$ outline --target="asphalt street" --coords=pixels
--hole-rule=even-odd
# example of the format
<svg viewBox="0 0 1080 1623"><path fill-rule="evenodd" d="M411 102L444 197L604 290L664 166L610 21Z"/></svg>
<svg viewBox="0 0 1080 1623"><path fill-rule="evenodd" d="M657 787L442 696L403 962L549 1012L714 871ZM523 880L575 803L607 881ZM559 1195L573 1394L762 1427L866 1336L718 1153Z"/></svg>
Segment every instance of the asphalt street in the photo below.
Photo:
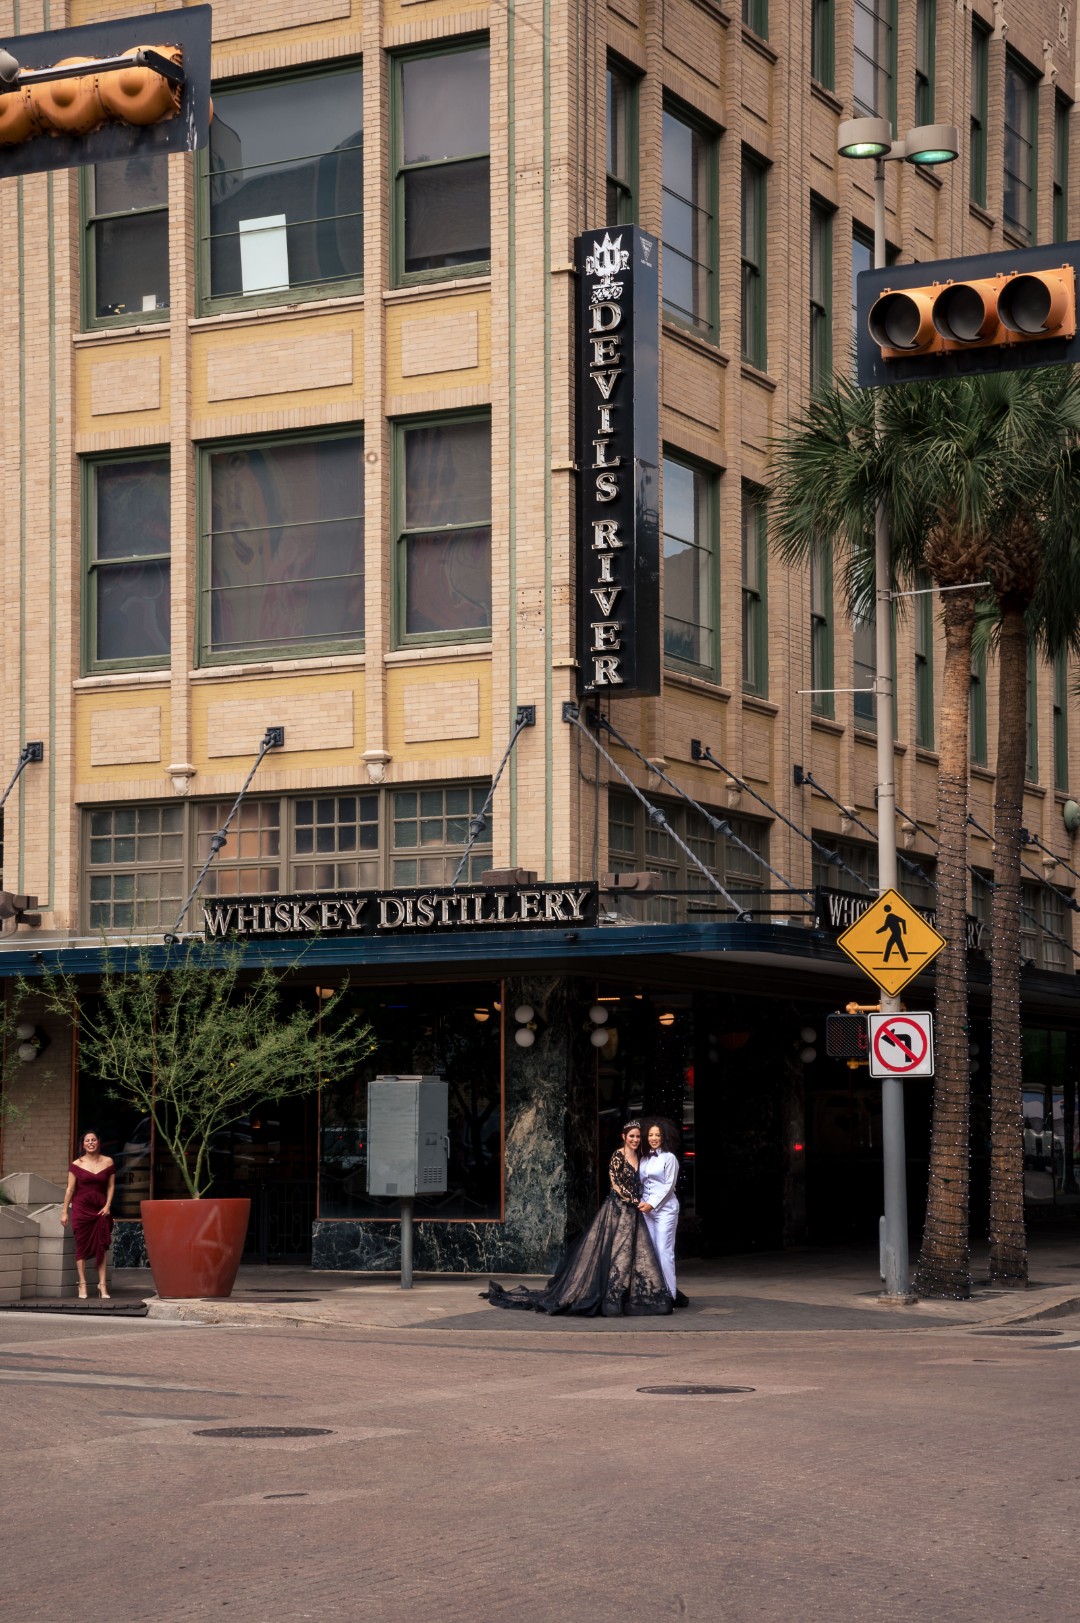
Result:
<svg viewBox="0 0 1080 1623"><path fill-rule="evenodd" d="M59 1623L90 1615L118 1623L326 1619L386 1623L655 1623L665 1620L1017 1623L1077 1616L1079 1317L995 1330L954 1323L692 1333L675 1320L644 1330L624 1320L599 1335L568 1322L485 1325L480 1315L451 1324L379 1329L0 1316L4 1506L0 1614L11 1623ZM235 1437L214 1434L229 1428L306 1428L312 1435ZM746 1391L676 1394L648 1388L733 1386Z"/></svg>

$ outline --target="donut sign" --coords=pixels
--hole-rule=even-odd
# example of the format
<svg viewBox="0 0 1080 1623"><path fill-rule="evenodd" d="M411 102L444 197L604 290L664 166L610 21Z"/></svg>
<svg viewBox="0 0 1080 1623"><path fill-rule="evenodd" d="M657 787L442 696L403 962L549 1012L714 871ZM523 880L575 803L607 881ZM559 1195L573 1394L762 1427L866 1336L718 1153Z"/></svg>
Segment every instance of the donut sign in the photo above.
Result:
<svg viewBox="0 0 1080 1623"><path fill-rule="evenodd" d="M924 1012L897 1014L870 1014L869 1019L870 1050L869 1063L871 1077L879 1079L894 1077L931 1077L934 1073L932 1014Z"/></svg>

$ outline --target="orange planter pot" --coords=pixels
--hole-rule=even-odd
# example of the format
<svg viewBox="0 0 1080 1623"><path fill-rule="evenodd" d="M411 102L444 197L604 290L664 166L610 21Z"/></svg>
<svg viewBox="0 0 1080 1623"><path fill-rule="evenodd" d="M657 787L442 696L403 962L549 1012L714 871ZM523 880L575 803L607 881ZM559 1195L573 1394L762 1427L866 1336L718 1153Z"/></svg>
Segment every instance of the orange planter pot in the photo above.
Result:
<svg viewBox="0 0 1080 1623"><path fill-rule="evenodd" d="M142 1200L141 1215L149 1263L158 1295L163 1298L225 1298L231 1294L242 1254L250 1213L250 1198L203 1199Z"/></svg>

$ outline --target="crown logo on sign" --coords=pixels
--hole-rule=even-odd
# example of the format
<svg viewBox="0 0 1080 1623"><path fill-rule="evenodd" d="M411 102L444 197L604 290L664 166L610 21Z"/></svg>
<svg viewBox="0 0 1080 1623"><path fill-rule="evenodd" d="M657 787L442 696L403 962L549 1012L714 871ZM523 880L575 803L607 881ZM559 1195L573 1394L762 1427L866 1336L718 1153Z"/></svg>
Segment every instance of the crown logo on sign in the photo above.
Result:
<svg viewBox="0 0 1080 1623"><path fill-rule="evenodd" d="M602 242L598 243L594 240L594 252L586 258L585 267L586 275L602 277L608 281L619 272L628 268L630 259L629 251L621 249L622 238L620 234L613 242L609 233L605 233Z"/></svg>

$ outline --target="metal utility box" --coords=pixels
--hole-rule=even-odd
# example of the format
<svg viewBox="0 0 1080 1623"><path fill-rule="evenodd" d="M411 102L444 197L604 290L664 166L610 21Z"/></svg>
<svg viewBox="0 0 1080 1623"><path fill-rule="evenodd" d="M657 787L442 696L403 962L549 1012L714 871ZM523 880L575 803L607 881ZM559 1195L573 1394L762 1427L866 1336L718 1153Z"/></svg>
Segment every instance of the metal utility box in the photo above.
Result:
<svg viewBox="0 0 1080 1623"><path fill-rule="evenodd" d="M368 1085L367 1150L368 1194L380 1196L394 1196L411 1200L414 1196L441 1193L447 1191L448 1139L448 1084L439 1077L382 1075Z"/></svg>

